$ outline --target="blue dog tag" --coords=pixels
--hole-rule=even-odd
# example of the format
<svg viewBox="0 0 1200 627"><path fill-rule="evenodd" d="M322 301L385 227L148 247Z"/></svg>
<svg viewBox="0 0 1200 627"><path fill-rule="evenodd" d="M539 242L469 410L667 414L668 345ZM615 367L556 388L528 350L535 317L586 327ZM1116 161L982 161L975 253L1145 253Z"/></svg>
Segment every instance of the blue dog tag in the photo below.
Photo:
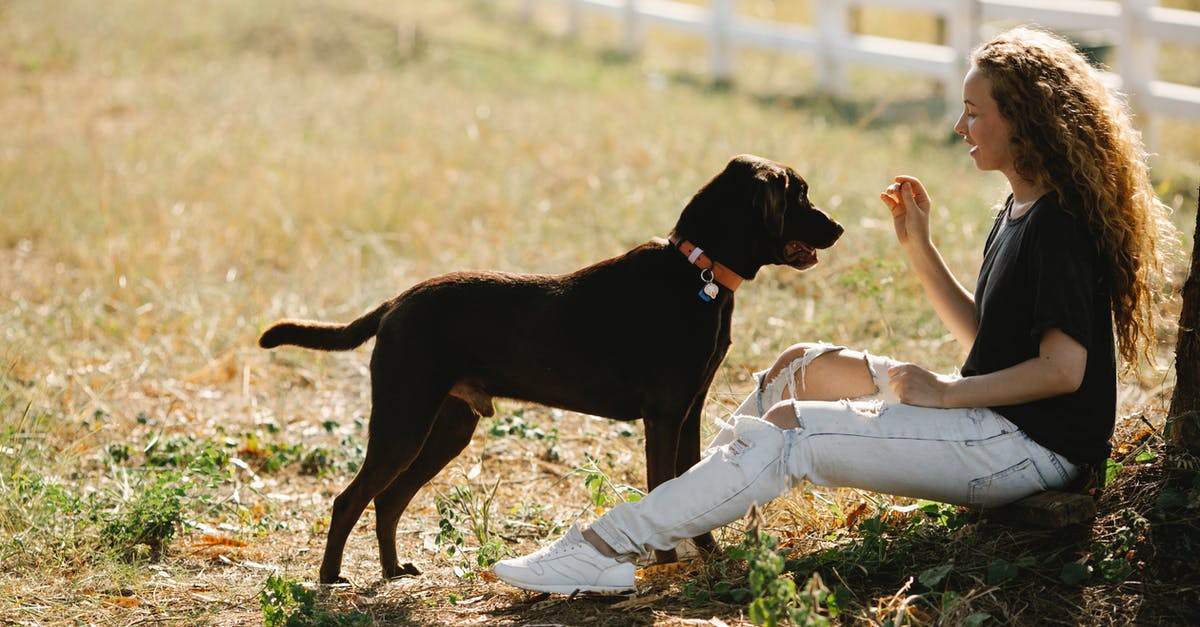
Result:
<svg viewBox="0 0 1200 627"><path fill-rule="evenodd" d="M705 302L710 302L719 294L719 288L714 282L707 282L698 294L700 299Z"/></svg>

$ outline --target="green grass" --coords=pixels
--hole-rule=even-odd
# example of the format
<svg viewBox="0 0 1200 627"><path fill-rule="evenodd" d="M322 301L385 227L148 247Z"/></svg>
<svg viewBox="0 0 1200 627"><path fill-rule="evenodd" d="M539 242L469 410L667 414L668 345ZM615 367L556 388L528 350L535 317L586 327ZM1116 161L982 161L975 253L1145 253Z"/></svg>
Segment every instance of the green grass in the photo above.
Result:
<svg viewBox="0 0 1200 627"><path fill-rule="evenodd" d="M255 339L268 322L282 316L347 319L430 274L466 268L562 273L668 233L686 200L735 153L752 152L790 163L809 180L813 199L848 227L847 236L809 273L769 267L740 291L733 347L713 389L708 416L722 418L747 391L748 376L793 341L827 339L949 370L963 358L907 272L876 194L899 172L918 174L935 196L937 237L950 264L969 284L1003 179L975 170L943 118L926 107L941 101L924 83L903 84L864 74L845 101L815 96L806 62L765 54L743 55L744 78L728 90L710 86L690 44L656 33L643 59L614 55L611 24L600 22L578 43L513 18L513 2L210 2L0 0L0 325L0 608L0 622L251 622L292 612L355 624L359 607L336 591L309 598L293 582L312 579L332 497L356 470L365 433L367 351L328 355L255 349ZM489 523L480 544L502 538L511 547L557 532L603 491L643 484L639 428L501 404L500 418L483 426L463 465L484 467L476 482L460 485L454 471L416 500L400 531L417 552L439 521L435 495L474 495L442 513ZM1183 225L1191 225L1200 171L1195 125L1179 123L1154 168L1155 182ZM431 599L403 588L370 610L377 620L446 618L467 596L451 573L457 562L434 551L428 577L447 592ZM841 526L862 494L805 492L781 501L784 512L805 511L801 529L847 541ZM1171 375L1151 373L1123 385L1123 415L1162 413ZM370 522L353 537L347 567L362 576L376 571ZM498 583L474 582L491 610L520 602ZM901 587L855 578L853 615L863 616L874 587ZM798 577L795 589L761 584L762 598L798 600L811 592ZM910 556L875 563L872 572L938 567ZM531 460L560 473L557 483L521 478ZM904 526L859 533L859 540L916 533ZM1164 308L1164 355L1172 348L1173 307ZM860 564L864 554L848 544L833 563ZM1187 516L1191 487L1166 491ZM945 581L969 581L977 572L956 568ZM830 589L837 590L831 572L811 569Z"/></svg>

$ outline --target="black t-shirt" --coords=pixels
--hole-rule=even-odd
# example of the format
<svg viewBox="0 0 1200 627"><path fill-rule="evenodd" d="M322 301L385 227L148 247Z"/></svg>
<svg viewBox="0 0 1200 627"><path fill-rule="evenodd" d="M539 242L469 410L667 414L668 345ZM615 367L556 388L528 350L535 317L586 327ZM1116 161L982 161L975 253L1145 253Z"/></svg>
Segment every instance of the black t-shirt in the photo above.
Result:
<svg viewBox="0 0 1200 627"><path fill-rule="evenodd" d="M1108 456L1116 412L1116 366L1108 272L1084 223L1063 210L1054 192L1041 197L1026 214L1010 220L1011 196L996 220L986 243L975 294L979 321L975 341L961 371L964 376L988 374L1037 357L1042 337L1047 330L1056 327L1087 348L1087 363L1082 385L1075 392L1021 404L993 407L1037 442L1077 463L1096 463Z"/></svg>

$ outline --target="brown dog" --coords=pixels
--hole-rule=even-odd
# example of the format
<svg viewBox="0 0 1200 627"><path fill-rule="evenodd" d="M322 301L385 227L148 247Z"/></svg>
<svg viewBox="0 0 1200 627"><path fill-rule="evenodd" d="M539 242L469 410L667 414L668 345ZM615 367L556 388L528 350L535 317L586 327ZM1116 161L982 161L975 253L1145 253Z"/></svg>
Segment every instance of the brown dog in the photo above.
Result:
<svg viewBox="0 0 1200 627"><path fill-rule="evenodd" d="M372 405L365 461L347 488L335 499L319 581L338 582L345 541L368 503L374 498L381 563L385 578L420 573L412 564L399 565L395 543L397 521L415 493L468 445L480 416L492 416L494 397L519 399L617 420L644 420L647 484L651 489L687 470L699 460L701 415L709 386L729 347L735 288L744 279L752 279L763 265L784 264L803 270L817 263L816 249L832 246L844 229L809 202L807 183L788 166L750 155L740 155L698 191L684 209L668 240L655 239L626 253L565 275L533 275L492 272L455 272L423 281L349 324L296 321L278 321L258 341L264 349L289 344L324 350L350 350L376 337L371 363ZM695 539L701 547L712 546L711 534ZM659 560L675 559L668 551Z"/></svg>

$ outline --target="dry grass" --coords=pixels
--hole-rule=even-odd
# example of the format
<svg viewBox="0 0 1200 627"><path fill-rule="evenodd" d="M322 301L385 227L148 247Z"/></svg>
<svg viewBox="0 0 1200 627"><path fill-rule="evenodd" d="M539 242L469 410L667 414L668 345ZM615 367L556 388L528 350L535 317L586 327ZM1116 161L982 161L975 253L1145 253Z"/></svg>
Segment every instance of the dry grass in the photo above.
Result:
<svg viewBox="0 0 1200 627"><path fill-rule="evenodd" d="M814 199L850 227L845 239L810 273L766 269L740 293L734 346L713 390L707 414L723 418L748 389L748 375L793 340L833 340L949 370L962 358L906 273L875 195L895 172L918 173L940 201L938 231L948 260L969 282L1001 180L974 171L919 85L866 77L859 97L845 102L812 97L806 64L772 55L745 55L745 80L730 91L708 87L685 44L653 49L639 62L609 54L602 27L580 43L565 42L511 18L511 6L461 0L390 5L351 0L290 3L0 0L0 348L0 622L22 624L105 623L245 624L263 621L258 597L269 574L313 580L331 502L361 456L368 400L365 351L331 355L254 349L254 340L268 321L284 316L346 319L432 273L469 268L564 272L666 233L686 199L734 153L753 152L791 163L810 180ZM502 477L491 514L513 551L529 550L576 519L595 516L582 473L590 454L616 484L643 485L640 427L505 402L499 415L558 432L556 440L493 435L486 420L469 450L419 496L401 522L402 553L427 571L421 579L380 582L370 514L349 541L345 570L359 585L321 591L318 604L344 618L359 610L381 623L682 624L715 616L729 623L747 622L744 604L695 600L683 588L741 572L643 570L643 595L633 600L537 598L483 579L461 580L437 541L436 496L466 486L478 494ZM858 536L851 523L909 503L857 491L801 489L766 510L767 527L806 550L844 546ZM1065 591L1035 576L1026 585L1071 596L1062 622L1100 622L1117 617L1195 590L1195 571L1180 566L1175 576ZM182 525L161 559L125 558L103 536L106 522L129 516L146 495L165 498L183 489ZM857 596L844 622L880 622L907 599L900 566L841 575ZM1163 197L1191 225L1200 141L1173 140L1155 171ZM976 610L1017 620L1033 588L973 584L965 568L959 606L920 610L947 623ZM983 526L978 534L931 532L946 551L905 561L918 570L1022 543ZM1160 420L1171 376L1150 371L1122 386L1122 414ZM1164 354L1170 354L1174 309L1164 309ZM1197 129L1182 123L1171 138L1196 137ZM1102 517L1093 534L1121 526ZM734 525L722 540L736 545L741 531ZM1145 503L1106 506L1107 516Z"/></svg>

